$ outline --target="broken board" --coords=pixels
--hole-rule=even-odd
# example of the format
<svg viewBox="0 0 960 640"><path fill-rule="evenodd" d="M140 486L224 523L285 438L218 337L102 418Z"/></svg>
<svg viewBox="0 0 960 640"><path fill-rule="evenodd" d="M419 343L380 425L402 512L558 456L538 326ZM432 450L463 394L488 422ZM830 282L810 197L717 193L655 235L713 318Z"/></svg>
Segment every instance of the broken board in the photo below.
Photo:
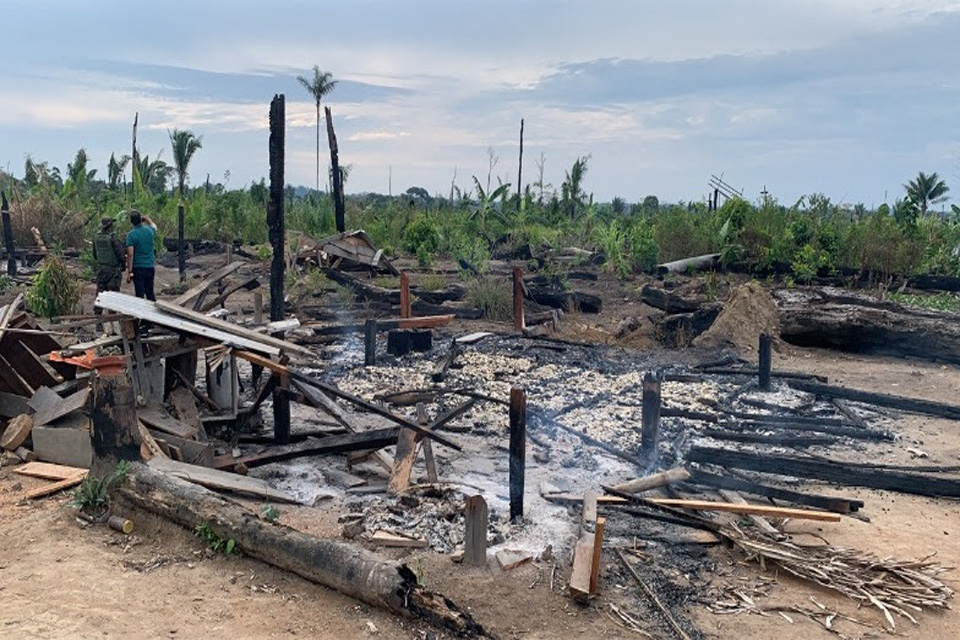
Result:
<svg viewBox="0 0 960 640"><path fill-rule="evenodd" d="M50 480L67 480L86 473L85 469L76 467L40 462L30 462L13 469L14 473L21 475Z"/></svg>
<svg viewBox="0 0 960 640"><path fill-rule="evenodd" d="M56 400L38 390L31 402L31 406L36 406L32 404L39 396L39 408L33 418L35 427L42 426L55 421L60 418L83 408L87 403L90 393L90 388L84 388L69 396L62 399L51 392L56 398Z"/></svg>
<svg viewBox="0 0 960 640"><path fill-rule="evenodd" d="M373 534L371 541L375 544L381 546L396 547L419 548L426 548L428 545L428 541L401 534L381 530Z"/></svg>
<svg viewBox="0 0 960 640"><path fill-rule="evenodd" d="M263 480L216 470L158 457L154 457L147 463L150 467L167 474L207 488L230 491L265 498L276 502L293 503L298 502L294 497L286 493L275 489Z"/></svg>

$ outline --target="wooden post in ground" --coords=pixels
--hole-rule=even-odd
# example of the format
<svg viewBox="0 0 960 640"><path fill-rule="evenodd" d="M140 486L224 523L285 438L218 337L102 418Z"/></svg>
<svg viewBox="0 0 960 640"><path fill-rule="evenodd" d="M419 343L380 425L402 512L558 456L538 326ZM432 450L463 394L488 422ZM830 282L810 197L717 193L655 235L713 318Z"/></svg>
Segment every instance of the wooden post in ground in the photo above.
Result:
<svg viewBox="0 0 960 640"><path fill-rule="evenodd" d="M141 460L141 443L137 422L134 388L124 369L114 375L106 375L98 370L92 378L91 445L93 451L92 476L101 477L110 473L115 469L118 462L122 460L133 462Z"/></svg>
<svg viewBox="0 0 960 640"><path fill-rule="evenodd" d="M514 328L518 331L522 331L525 327L523 299L524 301L524 291L522 270L518 267L514 267L513 272L513 300L514 322Z"/></svg>
<svg viewBox="0 0 960 640"><path fill-rule="evenodd" d="M426 438L420 438L424 456L424 460L429 483L437 483L439 479L436 467L436 463L430 439ZM417 410L417 423L425 427L429 425L429 420L423 403L419 402L416 406Z"/></svg>
<svg viewBox="0 0 960 640"><path fill-rule="evenodd" d="M345 232L345 208L342 175L340 171L337 140L335 135L330 107L324 107L325 114L329 146L331 157L331 164L333 188L333 195L335 210L335 219L337 232L341 233Z"/></svg>
<svg viewBox="0 0 960 640"><path fill-rule="evenodd" d="M407 272L402 272L400 275L400 318L411 318L412 316L411 300L409 284L409 278Z"/></svg>
<svg viewBox="0 0 960 640"><path fill-rule="evenodd" d="M364 325L365 353L365 366L372 366L376 364L376 349L377 321L374 319L367 319Z"/></svg>
<svg viewBox="0 0 960 640"><path fill-rule="evenodd" d="M285 98L283 94L274 96L270 106L269 125L269 157L270 175L269 198L267 209L267 222L272 251L272 258L270 276L270 321L279 321L284 319L284 298L285 254L284 241L285 231L284 208L285 112ZM274 438L277 443L284 444L289 443L290 423L289 397L278 388L273 393Z"/></svg>
<svg viewBox="0 0 960 640"><path fill-rule="evenodd" d="M483 497L479 495L466 497L465 508L465 545L464 564L480 567L487 565L486 553L488 520L488 507Z"/></svg>
<svg viewBox="0 0 960 640"><path fill-rule="evenodd" d="M519 388L512 388L510 395L509 421L510 429L509 487L510 499L510 520L513 521L523 516L524 483L525 474L526 410L526 395L524 390Z"/></svg>
<svg viewBox="0 0 960 640"><path fill-rule="evenodd" d="M518 171L517 192L517 209L519 212L523 204L522 181L523 146L524 126L524 119L521 119L520 126L519 149Z"/></svg>
<svg viewBox="0 0 960 640"><path fill-rule="evenodd" d="M258 326L263 324L263 298L262 293L257 292L253 294L253 302L254 324ZM262 375L263 367L256 364L251 364L252 381L252 385L256 388L259 384Z"/></svg>
<svg viewBox="0 0 960 640"><path fill-rule="evenodd" d="M662 373L646 372L642 384L642 420L641 443L641 458L648 469L653 468L656 463L658 451L660 411L661 401L661 387Z"/></svg>
<svg viewBox="0 0 960 640"><path fill-rule="evenodd" d="M4 247L7 254L7 275L11 277L15 276L17 271L14 240L10 212L5 192L0 192L0 200L2 200L0 208L0 216L2 216L3 236Z"/></svg>
<svg viewBox="0 0 960 640"><path fill-rule="evenodd" d="M759 363L758 367L759 377L759 386L761 390L768 391L771 387L771 358L772 360L771 346L772 340L768 334L761 334L759 338Z"/></svg>
<svg viewBox="0 0 960 640"><path fill-rule="evenodd" d="M185 209L183 204L179 204L178 209L178 263L179 281L182 285L186 280L186 257L185 234Z"/></svg>

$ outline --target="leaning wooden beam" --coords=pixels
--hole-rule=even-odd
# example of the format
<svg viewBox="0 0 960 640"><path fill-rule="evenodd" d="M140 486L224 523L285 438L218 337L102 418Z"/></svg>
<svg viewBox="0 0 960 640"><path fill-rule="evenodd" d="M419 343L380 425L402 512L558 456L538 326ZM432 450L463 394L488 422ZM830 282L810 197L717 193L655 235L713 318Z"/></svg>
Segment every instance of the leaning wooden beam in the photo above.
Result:
<svg viewBox="0 0 960 640"><path fill-rule="evenodd" d="M420 619L468 637L484 637L485 631L469 614L444 597L418 586L416 573L405 564L386 560L367 550L337 541L321 539L280 524L265 522L240 505L200 487L162 473L140 464L133 464L128 484L121 489L121 496L135 506L167 518L191 530L202 522L222 539L232 539L245 554L375 606L395 613Z"/></svg>
<svg viewBox="0 0 960 640"><path fill-rule="evenodd" d="M612 488L625 493L637 493L671 484L685 481L690 478L691 474L683 467L677 467L672 469L633 480L616 485Z"/></svg>
<svg viewBox="0 0 960 640"><path fill-rule="evenodd" d="M211 287L237 270L244 266L245 263L238 261L224 265L209 275L196 285L173 300L174 304L179 305L184 305L206 291Z"/></svg>
<svg viewBox="0 0 960 640"><path fill-rule="evenodd" d="M734 477L717 475L698 470L691 472L690 483L722 489L727 489L810 506L828 511L844 514L855 512L864 506L864 502L859 500L802 493L770 486Z"/></svg>
<svg viewBox="0 0 960 640"><path fill-rule="evenodd" d="M376 319L378 330L429 328L434 328L448 325L455 316L451 314L420 317ZM348 323L346 324L333 324L310 327L316 335L337 335L364 332L366 323Z"/></svg>
<svg viewBox="0 0 960 640"><path fill-rule="evenodd" d="M251 454L237 458L227 455L215 458L214 467L218 469L229 469L241 464L249 468L275 462L283 461L306 456L323 455L348 452L373 450L396 444L399 430L393 427L357 433L319 438L309 438L299 443L270 447L263 452Z"/></svg>
<svg viewBox="0 0 960 640"><path fill-rule="evenodd" d="M946 404L938 402L859 390L801 380L789 380L788 385L795 389L827 398L836 398L855 401L915 413L960 420L960 406Z"/></svg>
<svg viewBox="0 0 960 640"><path fill-rule="evenodd" d="M686 456L687 461L800 478L818 479L850 486L860 486L926 496L960 497L960 478L949 478L931 474L909 473L871 468L860 468L849 466L842 462L790 456L774 455L767 452L753 453L730 449L693 446Z"/></svg>
<svg viewBox="0 0 960 640"><path fill-rule="evenodd" d="M158 457L154 457L147 464L152 468L167 474L207 488L221 490L250 495L281 503L298 503L294 497L286 493L273 488L266 482L257 478L247 477L186 463Z"/></svg>

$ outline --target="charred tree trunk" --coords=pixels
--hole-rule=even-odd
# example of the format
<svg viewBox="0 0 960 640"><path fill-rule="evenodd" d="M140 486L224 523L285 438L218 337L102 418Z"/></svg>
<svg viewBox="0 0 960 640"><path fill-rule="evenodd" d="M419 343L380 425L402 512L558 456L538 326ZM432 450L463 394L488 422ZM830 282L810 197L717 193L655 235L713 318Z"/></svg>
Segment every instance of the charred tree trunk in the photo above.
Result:
<svg viewBox="0 0 960 640"><path fill-rule="evenodd" d="M93 452L92 476L104 476L113 471L121 460L135 462L141 460L140 449L141 444L137 424L134 390L125 372L110 376L99 373L93 376L93 385L91 419L91 444Z"/></svg>
<svg viewBox="0 0 960 640"><path fill-rule="evenodd" d="M398 614L416 617L460 635L471 637L484 636L484 631L470 616L445 597L418 587L416 574L407 565L384 559L360 547L314 537L285 526L263 521L245 508L206 489L138 464L131 475L131 482L121 492L123 497L135 506L160 515L192 530L200 523L205 523L222 539L231 539L248 555L375 606Z"/></svg>
<svg viewBox="0 0 960 640"><path fill-rule="evenodd" d="M178 263L179 279L180 283L184 283L186 279L186 257L185 234L185 211L184 207L181 203L178 207ZM182 197L182 187L181 189L181 199Z"/></svg>
<svg viewBox="0 0 960 640"><path fill-rule="evenodd" d="M2 199L2 207L0 207L0 215L2 215L3 235L3 241L7 256L7 274L11 277L15 276L17 271L14 239L11 218L5 192L0 192L0 199Z"/></svg>
<svg viewBox="0 0 960 640"><path fill-rule="evenodd" d="M960 328L955 315L928 310L916 309L835 288L776 290L772 293L779 307L782 339L794 345L825 347L851 352L904 357L915 357L955 364L960 362Z"/></svg>
<svg viewBox="0 0 960 640"><path fill-rule="evenodd" d="M283 94L276 95L271 103L269 122L270 127L269 144L270 184L267 211L267 221L272 251L272 259L270 275L270 320L276 322L284 319L285 236L284 203L285 117L285 98ZM289 397L275 391L273 399L274 427L275 440L282 445L289 441L290 421Z"/></svg>
<svg viewBox="0 0 960 640"><path fill-rule="evenodd" d="M336 228L339 233L345 232L345 206L342 176L340 170L338 152L338 146L333 125L331 109L328 107L324 107L331 160L333 184L333 193L335 212Z"/></svg>
<svg viewBox="0 0 960 640"><path fill-rule="evenodd" d="M518 170L517 193L517 210L519 211L523 205L522 180L523 147L524 125L524 119L521 119L520 127L519 150Z"/></svg>

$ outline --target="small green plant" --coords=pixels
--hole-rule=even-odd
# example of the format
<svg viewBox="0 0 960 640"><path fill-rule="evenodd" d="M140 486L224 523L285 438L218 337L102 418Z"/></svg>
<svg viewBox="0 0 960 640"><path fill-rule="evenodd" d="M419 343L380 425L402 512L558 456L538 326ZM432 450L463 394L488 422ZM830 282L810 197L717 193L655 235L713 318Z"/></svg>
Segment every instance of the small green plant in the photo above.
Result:
<svg viewBox="0 0 960 640"><path fill-rule="evenodd" d="M960 297L956 294L947 292L929 295L912 295L893 292L889 292L886 298L902 305L955 313L960 313Z"/></svg>
<svg viewBox="0 0 960 640"><path fill-rule="evenodd" d="M377 286L382 288L395 290L400 288L399 278L395 276L379 276L372 279L372 283Z"/></svg>
<svg viewBox="0 0 960 640"><path fill-rule="evenodd" d="M0 294L4 293L16 286L17 283L8 275L4 274L0 276Z"/></svg>
<svg viewBox="0 0 960 640"><path fill-rule="evenodd" d="M468 306L481 309L485 318L494 321L509 321L513 316L512 295L512 284L507 278L479 278L468 285L466 300Z"/></svg>
<svg viewBox="0 0 960 640"><path fill-rule="evenodd" d="M212 551L217 552L221 551L226 555L230 555L235 550L236 546L235 540L231 538L225 539L216 533L212 528L209 523L205 521L201 521L196 526L194 531L196 536L200 538Z"/></svg>
<svg viewBox="0 0 960 640"><path fill-rule="evenodd" d="M70 505L79 508L82 513L93 518L100 518L109 511L109 494L112 489L125 480L129 472L129 463L124 460L119 462L113 472L104 476L96 477L88 475L74 492Z"/></svg>
<svg viewBox="0 0 960 640"><path fill-rule="evenodd" d="M441 274L428 273L420 276L417 280L417 285L423 290L432 292L445 290L448 284L446 278Z"/></svg>
<svg viewBox="0 0 960 640"><path fill-rule="evenodd" d="M280 512L278 508L273 505L264 505L261 509L261 517L265 520L272 523L276 522L280 516Z"/></svg>
<svg viewBox="0 0 960 640"><path fill-rule="evenodd" d="M48 318L52 318L60 315L69 315L76 312L80 299L80 286L78 280L70 274L63 260L57 256L49 256L46 260L44 266L33 278L31 288L27 291L26 298L28 303L35 314Z"/></svg>

